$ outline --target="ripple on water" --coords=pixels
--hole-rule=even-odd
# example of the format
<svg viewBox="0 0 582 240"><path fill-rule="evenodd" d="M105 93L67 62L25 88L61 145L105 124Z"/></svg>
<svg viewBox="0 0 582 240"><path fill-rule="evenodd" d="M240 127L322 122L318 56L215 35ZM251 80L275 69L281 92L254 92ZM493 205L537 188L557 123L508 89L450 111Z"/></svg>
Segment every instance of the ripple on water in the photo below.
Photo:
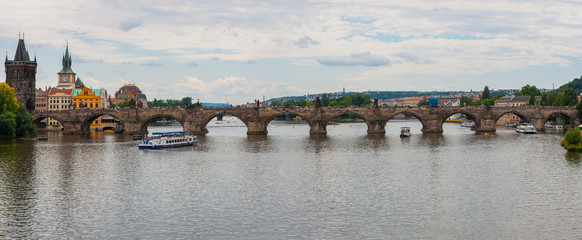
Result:
<svg viewBox="0 0 582 240"><path fill-rule="evenodd" d="M68 136L52 132L47 142L28 140L0 140L0 238L240 238L245 239L268 238L313 238L336 239L373 238L407 239L432 238L534 239L541 238L582 238L579 220L582 215L581 154L565 152L559 145L560 134L523 135L503 128L491 135L479 135L456 124L444 124L444 134L422 134L420 122L389 121L386 135L367 135L365 123L330 125L326 136L310 136L307 124L269 124L269 136L246 136L246 128L239 126L227 127L209 126L209 135L199 138L198 146L156 151L139 151L131 137L96 133L86 136ZM400 126L411 126L413 135L409 138L400 139L399 132ZM180 130L180 126L170 126L158 130Z"/></svg>

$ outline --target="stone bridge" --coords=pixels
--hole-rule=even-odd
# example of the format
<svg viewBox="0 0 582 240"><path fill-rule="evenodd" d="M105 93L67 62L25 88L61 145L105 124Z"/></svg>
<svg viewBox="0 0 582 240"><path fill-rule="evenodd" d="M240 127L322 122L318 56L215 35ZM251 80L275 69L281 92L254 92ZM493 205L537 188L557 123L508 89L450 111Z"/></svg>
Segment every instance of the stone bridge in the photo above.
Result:
<svg viewBox="0 0 582 240"><path fill-rule="evenodd" d="M388 121L398 114L412 115L422 123L422 132L427 133L443 133L442 125L448 117L458 113L466 115L474 119L476 132L496 132L496 121L505 114L512 113L518 115L523 121L532 123L540 130L544 130L544 123L553 115L558 114L567 118L572 126L580 124L576 109L572 107L537 106L515 107L491 107L479 106L477 107L448 107L440 108L418 107L280 107L248 108L238 107L216 108L189 108L185 109L155 108L67 110L59 111L37 111L32 113L35 124L48 117L58 120L64 128L63 131L67 134L81 134L90 132L90 124L100 116L109 115L120 121L120 126L126 134L145 134L150 123L160 117L170 117L175 119L183 126L184 130L192 134L201 135L208 133L206 126L214 118L220 115L231 115L240 119L247 126L247 135L264 135L268 133L267 126L272 120L281 115L292 114L302 117L310 127L310 134L327 134L326 125L334 118L343 114L354 114L364 120L368 127L367 134L385 134L385 127Z"/></svg>

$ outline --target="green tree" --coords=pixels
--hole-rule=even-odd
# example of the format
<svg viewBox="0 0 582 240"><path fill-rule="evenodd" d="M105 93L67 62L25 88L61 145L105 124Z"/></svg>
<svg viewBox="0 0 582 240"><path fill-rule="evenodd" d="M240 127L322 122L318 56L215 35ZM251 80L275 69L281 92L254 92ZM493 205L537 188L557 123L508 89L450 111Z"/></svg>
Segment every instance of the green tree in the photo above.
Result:
<svg viewBox="0 0 582 240"><path fill-rule="evenodd" d="M582 102L578 103L576 106L576 110L578 111L577 115L579 119L582 119Z"/></svg>
<svg viewBox="0 0 582 240"><path fill-rule="evenodd" d="M566 143L573 145L580 143L581 137L580 128L576 127L576 128L568 130L565 136Z"/></svg>
<svg viewBox="0 0 582 240"><path fill-rule="evenodd" d="M482 105L482 104L484 100L477 100L472 102L468 105L471 106L478 106Z"/></svg>
<svg viewBox="0 0 582 240"><path fill-rule="evenodd" d="M328 94L322 94L322 96L320 102L322 107L328 107L330 103L330 99Z"/></svg>
<svg viewBox="0 0 582 240"><path fill-rule="evenodd" d="M533 105L531 106L535 105L535 100L536 102L535 95L531 94L533 95L530 95L529 101L529 105Z"/></svg>
<svg viewBox="0 0 582 240"><path fill-rule="evenodd" d="M0 83L0 113L8 112L9 113L16 113L19 107L14 91L14 89L10 87L7 83Z"/></svg>
<svg viewBox="0 0 582 240"><path fill-rule="evenodd" d="M573 88L575 92L579 93L582 92L582 75L580 78L576 78L574 79L570 82L563 85L559 88L558 87L557 91L562 91L566 88L569 87Z"/></svg>
<svg viewBox="0 0 582 240"><path fill-rule="evenodd" d="M542 95L540 90L534 85L535 86L531 86L528 84L524 86L523 86L521 90L515 93L515 95L530 96L533 94L535 96L540 96Z"/></svg>
<svg viewBox="0 0 582 240"><path fill-rule="evenodd" d="M284 107L287 107L296 106L296 104L294 100L287 100L289 101L285 101L283 104Z"/></svg>
<svg viewBox="0 0 582 240"><path fill-rule="evenodd" d="M180 105L182 107L187 107L191 105L192 105L192 99L193 101L192 97L186 97L182 98Z"/></svg>
<svg viewBox="0 0 582 240"><path fill-rule="evenodd" d="M11 138L15 136L16 124L16 122L14 116L9 112L2 112L4 113L0 113L0 136L7 137Z"/></svg>
<svg viewBox="0 0 582 240"><path fill-rule="evenodd" d="M8 84L4 83L0 83L0 136L12 138L16 135L16 121L15 119L16 113L20 107L17 102L17 100L13 89Z"/></svg>
<svg viewBox="0 0 582 240"><path fill-rule="evenodd" d="M575 106L577 103L577 95L573 88L569 87L566 87L563 92L564 96L563 103L562 101L562 106Z"/></svg>
<svg viewBox="0 0 582 240"><path fill-rule="evenodd" d="M16 124L15 129L15 133L17 137L22 137L27 135L28 134L35 134L36 132L36 127L33 123L32 115L29 113L24 105L20 104L20 106L17 112L16 113L15 120Z"/></svg>
<svg viewBox="0 0 582 240"><path fill-rule="evenodd" d="M127 108L131 106L131 102L130 100L126 100L126 101L119 103L118 106L120 108Z"/></svg>
<svg viewBox="0 0 582 240"><path fill-rule="evenodd" d="M464 96L460 98L460 105L463 106L467 106L471 105L472 101L471 99L465 96Z"/></svg>
<svg viewBox="0 0 582 240"><path fill-rule="evenodd" d="M428 106L428 104L429 104L427 100L424 99L422 100L418 103L419 108L421 106Z"/></svg>
<svg viewBox="0 0 582 240"><path fill-rule="evenodd" d="M339 106L344 107L351 106L353 102L351 97L349 96L345 96L347 97L339 98L342 100L339 100L338 105Z"/></svg>
<svg viewBox="0 0 582 240"><path fill-rule="evenodd" d="M359 93L357 93L357 94L353 96L351 105L354 106L362 106L360 105L364 104L364 100L363 96Z"/></svg>
<svg viewBox="0 0 582 240"><path fill-rule="evenodd" d="M362 105L359 106L372 106L372 96L369 94L364 94L363 98L364 98Z"/></svg>
<svg viewBox="0 0 582 240"><path fill-rule="evenodd" d="M490 96L490 91L488 87L489 86L485 86L485 87L482 94L481 99L484 100L488 99L492 96Z"/></svg>

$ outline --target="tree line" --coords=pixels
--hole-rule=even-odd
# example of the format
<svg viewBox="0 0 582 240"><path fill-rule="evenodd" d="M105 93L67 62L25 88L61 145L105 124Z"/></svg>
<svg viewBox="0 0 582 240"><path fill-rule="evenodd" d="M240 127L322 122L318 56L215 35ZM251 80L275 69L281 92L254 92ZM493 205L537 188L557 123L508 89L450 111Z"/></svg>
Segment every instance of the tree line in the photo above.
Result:
<svg viewBox="0 0 582 240"><path fill-rule="evenodd" d="M193 101L192 97L185 97L179 100L173 99L159 100L155 98L154 99L153 101L148 101L148 106L151 107L170 107L168 108L180 107L185 108L190 106L193 105Z"/></svg>
<svg viewBox="0 0 582 240"><path fill-rule="evenodd" d="M372 97L368 94L362 94L358 93L350 96L344 96L336 98L331 99L328 94L322 94L320 99L320 103L322 107L345 107L352 106L365 107L372 106ZM314 101L300 100L297 101L293 100L289 100L284 102L276 101L271 101L270 106L278 106L289 107L293 106L304 107L309 107L314 106Z"/></svg>

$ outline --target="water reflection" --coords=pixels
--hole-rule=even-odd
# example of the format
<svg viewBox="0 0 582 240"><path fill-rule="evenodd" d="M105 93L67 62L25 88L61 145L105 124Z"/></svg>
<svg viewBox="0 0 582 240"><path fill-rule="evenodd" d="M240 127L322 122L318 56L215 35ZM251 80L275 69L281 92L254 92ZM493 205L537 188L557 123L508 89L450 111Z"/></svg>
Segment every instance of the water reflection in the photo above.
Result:
<svg viewBox="0 0 582 240"><path fill-rule="evenodd" d="M434 149L442 147L447 145L446 138L443 134L439 133L426 133L421 135L421 140L422 140L420 144L426 146L427 146L431 149Z"/></svg>
<svg viewBox="0 0 582 240"><path fill-rule="evenodd" d="M338 125L326 135L308 135L309 126L272 125L267 136L247 136L245 127L213 127L212 134L198 137L198 146L150 151L137 150L137 143L128 136L97 133L81 136L51 135L46 142L26 140L0 141L0 238L95 238L100 239L123 238L146 238L257 239L274 238L381 239L482 238L567 239L578 238L581 229L578 220L582 213L577 196L582 194L581 153L565 153L559 145L560 136L548 134L525 135L503 130L488 136L480 135L454 124L445 124L443 134L421 134L421 123L396 122L387 126L387 135L366 135L366 124ZM399 125L411 126L414 132L410 138L399 138Z"/></svg>
<svg viewBox="0 0 582 240"><path fill-rule="evenodd" d="M247 152L254 153L261 153L272 152L273 148L271 144L269 136L265 135L248 135L242 150Z"/></svg>
<svg viewBox="0 0 582 240"><path fill-rule="evenodd" d="M387 139L388 138L384 135L367 134L362 137L359 138L359 143L357 148L362 150L360 151L364 151L369 150L376 152L381 151L385 151L389 150L389 145Z"/></svg>
<svg viewBox="0 0 582 240"><path fill-rule="evenodd" d="M0 220L0 235L9 238L29 238L34 229L36 221L35 217L35 210L37 203L37 196L35 186L36 170L35 166L34 141L25 139L16 139L6 140L2 139L0 142L0 213L3 217Z"/></svg>
<svg viewBox="0 0 582 240"><path fill-rule="evenodd" d="M332 149L329 139L327 135L315 134L317 135L309 135L306 139L304 146L305 151L308 152L318 153L318 154L322 152L329 151Z"/></svg>
<svg viewBox="0 0 582 240"><path fill-rule="evenodd" d="M580 152L567 151L565 155L565 159L570 163L577 164L581 163L582 159L582 156Z"/></svg>

